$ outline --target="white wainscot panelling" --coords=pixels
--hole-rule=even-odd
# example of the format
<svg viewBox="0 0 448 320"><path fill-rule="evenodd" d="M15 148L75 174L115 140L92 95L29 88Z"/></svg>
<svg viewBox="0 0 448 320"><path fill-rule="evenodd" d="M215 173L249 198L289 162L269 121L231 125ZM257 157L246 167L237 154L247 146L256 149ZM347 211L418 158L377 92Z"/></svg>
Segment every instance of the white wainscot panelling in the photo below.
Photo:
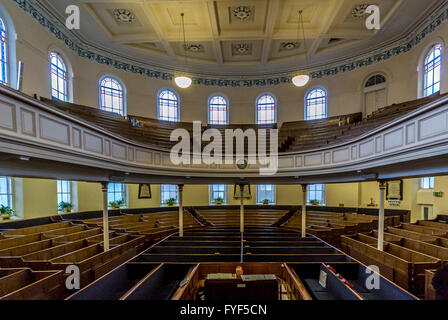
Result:
<svg viewBox="0 0 448 320"><path fill-rule="evenodd" d="M69 137L70 127L66 124L49 118L45 116L40 116L39 118L40 138L42 139L67 145L70 146L70 135Z"/></svg>
<svg viewBox="0 0 448 320"><path fill-rule="evenodd" d="M72 128L72 143L73 147L77 148L81 148L81 130L76 128Z"/></svg>
<svg viewBox="0 0 448 320"><path fill-rule="evenodd" d="M84 132L84 146L85 150L93 152L100 154L103 154L103 139L100 137L96 135L92 134L88 132Z"/></svg>
<svg viewBox="0 0 448 320"><path fill-rule="evenodd" d="M303 157L301 156L296 156L295 159L295 163L296 167L302 167L303 165Z"/></svg>
<svg viewBox="0 0 448 320"><path fill-rule="evenodd" d="M126 160L127 158L127 151L126 153L127 148L123 145L115 143L112 143L112 157L115 158L122 160Z"/></svg>
<svg viewBox="0 0 448 320"><path fill-rule="evenodd" d="M416 137L415 131L415 127L416 129L415 123L413 123L406 126L406 144L411 144L415 142L415 135Z"/></svg>
<svg viewBox="0 0 448 320"><path fill-rule="evenodd" d="M363 143L360 143L359 148L359 157L361 158L368 157L374 154L375 152L375 145L374 138Z"/></svg>
<svg viewBox="0 0 448 320"><path fill-rule="evenodd" d="M426 118L419 121L419 141L431 138L441 134L447 132L447 116L448 112L444 111Z"/></svg>
<svg viewBox="0 0 448 320"><path fill-rule="evenodd" d="M37 135L36 134L35 113L27 110L21 109L21 118L22 132L23 134L28 135L35 137Z"/></svg>
<svg viewBox="0 0 448 320"><path fill-rule="evenodd" d="M16 131L16 109L15 105L10 104L4 101L0 101L0 128L7 129L7 130Z"/></svg>
<svg viewBox="0 0 448 320"><path fill-rule="evenodd" d="M312 166L317 166L322 164L322 153L317 153L319 154L305 155L305 167Z"/></svg>
<svg viewBox="0 0 448 320"><path fill-rule="evenodd" d="M349 148L346 148L342 149L333 151L333 163L338 163L345 162L350 160L350 150Z"/></svg>
<svg viewBox="0 0 448 320"><path fill-rule="evenodd" d="M398 148L403 146L403 131L404 131L403 127L400 128L395 130L384 134L384 151L387 151L393 149Z"/></svg>
<svg viewBox="0 0 448 320"><path fill-rule="evenodd" d="M293 156L290 156L286 157L279 157L278 160L278 167L281 168L294 168L294 158Z"/></svg>
<svg viewBox="0 0 448 320"><path fill-rule="evenodd" d="M152 164L153 160L153 156L152 152L143 151L143 150L136 149L136 161L140 163L147 164Z"/></svg>

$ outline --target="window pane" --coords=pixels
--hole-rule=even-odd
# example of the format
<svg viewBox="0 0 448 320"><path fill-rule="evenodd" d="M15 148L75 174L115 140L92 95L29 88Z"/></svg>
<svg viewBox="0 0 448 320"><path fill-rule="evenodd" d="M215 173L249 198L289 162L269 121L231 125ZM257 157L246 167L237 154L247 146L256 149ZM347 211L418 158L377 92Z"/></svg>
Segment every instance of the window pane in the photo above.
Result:
<svg viewBox="0 0 448 320"><path fill-rule="evenodd" d="M308 93L306 100L305 111L305 120L315 120L327 118L327 95L325 90L321 89L315 89Z"/></svg>
<svg viewBox="0 0 448 320"><path fill-rule="evenodd" d="M440 91L441 69L442 47L440 44L436 44L431 50L428 54L425 60L424 71L425 72L424 77L424 95L428 96Z"/></svg>
<svg viewBox="0 0 448 320"><path fill-rule="evenodd" d="M126 204L127 199L126 194L126 189L124 184L118 183L109 183L108 186L108 203L110 202L123 201L125 206Z"/></svg>
<svg viewBox="0 0 448 320"><path fill-rule="evenodd" d="M178 202L178 186L176 185L161 185L161 204L166 204L167 200L172 198L175 199L176 203Z"/></svg>
<svg viewBox="0 0 448 320"><path fill-rule="evenodd" d="M179 104L177 95L172 91L167 89L160 92L158 98L159 120L169 121L174 122L179 122L179 115L178 104Z"/></svg>
<svg viewBox="0 0 448 320"><path fill-rule="evenodd" d="M228 105L227 100L225 97L221 96L215 96L211 98L210 97L209 106L209 123L212 124L220 125L224 125L228 123L227 119Z"/></svg>
<svg viewBox="0 0 448 320"><path fill-rule="evenodd" d="M257 185L257 204L262 204L265 199L269 200L269 204L275 204L275 185Z"/></svg>
<svg viewBox="0 0 448 320"><path fill-rule="evenodd" d="M271 95L266 94L258 98L256 107L257 111L257 124L272 124L276 122L275 115L276 105L275 98Z"/></svg>
<svg viewBox="0 0 448 320"><path fill-rule="evenodd" d="M0 205L8 206L8 207L12 208L13 206L12 195L13 197L12 190L12 185L11 179L10 177L0 176Z"/></svg>
<svg viewBox="0 0 448 320"><path fill-rule="evenodd" d="M68 85L67 80L67 72L65 64L59 54L55 52L50 52L50 61L51 83L51 93L53 98L63 101L68 101L68 96L67 89Z"/></svg>
<svg viewBox="0 0 448 320"><path fill-rule="evenodd" d="M124 91L122 86L117 80L113 78L108 77L101 80L100 87L100 108L103 110L119 114L124 116Z"/></svg>
<svg viewBox="0 0 448 320"><path fill-rule="evenodd" d="M0 19L0 83L6 85L8 81L8 51L7 53L8 45L8 41L6 28L4 23L2 19Z"/></svg>
<svg viewBox="0 0 448 320"><path fill-rule="evenodd" d="M311 184L313 185L308 185L307 200L308 203L311 203L311 201L318 201L321 205L326 203L325 186L324 184Z"/></svg>
<svg viewBox="0 0 448 320"><path fill-rule="evenodd" d="M227 185L222 184L219 184L215 185L210 185L210 198L209 200L210 204L214 204L216 203L215 199L220 198L222 198L224 204L227 203Z"/></svg>

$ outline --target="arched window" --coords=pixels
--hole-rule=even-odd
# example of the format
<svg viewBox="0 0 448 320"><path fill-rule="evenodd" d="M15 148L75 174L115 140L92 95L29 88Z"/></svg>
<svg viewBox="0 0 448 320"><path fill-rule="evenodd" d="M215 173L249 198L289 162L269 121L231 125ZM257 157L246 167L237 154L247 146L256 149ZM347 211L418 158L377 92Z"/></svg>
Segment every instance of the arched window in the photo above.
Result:
<svg viewBox="0 0 448 320"><path fill-rule="evenodd" d="M59 53L51 52L50 55L51 80L51 97L66 102L68 101L68 78L67 67Z"/></svg>
<svg viewBox="0 0 448 320"><path fill-rule="evenodd" d="M317 88L312 90L308 93L306 97L305 114L305 120L315 120L327 118L327 94L325 89L321 88Z"/></svg>
<svg viewBox="0 0 448 320"><path fill-rule="evenodd" d="M365 83L363 88L364 96L364 110L366 116L372 113L382 107L385 107L387 104L387 81L385 76L381 74L376 74L369 77Z"/></svg>
<svg viewBox="0 0 448 320"><path fill-rule="evenodd" d="M218 95L214 96L212 96L209 100L209 124L222 125L224 125L228 123L228 102L227 100L224 96Z"/></svg>
<svg viewBox="0 0 448 320"><path fill-rule="evenodd" d="M426 57L424 63L424 89L423 87L424 97L429 96L439 91L440 91L441 71L442 48L441 44L436 44L438 45L434 45Z"/></svg>
<svg viewBox="0 0 448 320"><path fill-rule="evenodd" d="M123 87L118 80L111 77L105 77L100 80L100 106L101 110L107 111L119 114L124 116L125 94Z"/></svg>
<svg viewBox="0 0 448 320"><path fill-rule="evenodd" d="M275 97L269 94L263 94L257 99L256 106L256 120L257 124L271 124L276 123L276 101Z"/></svg>
<svg viewBox="0 0 448 320"><path fill-rule="evenodd" d="M8 66L8 40L6 26L3 20L0 17L0 83L4 85L8 84L8 71L9 73Z"/></svg>
<svg viewBox="0 0 448 320"><path fill-rule="evenodd" d="M158 119L161 120L173 122L177 122L180 121L179 104L179 99L177 94L173 91L169 89L165 89L160 91L158 97Z"/></svg>

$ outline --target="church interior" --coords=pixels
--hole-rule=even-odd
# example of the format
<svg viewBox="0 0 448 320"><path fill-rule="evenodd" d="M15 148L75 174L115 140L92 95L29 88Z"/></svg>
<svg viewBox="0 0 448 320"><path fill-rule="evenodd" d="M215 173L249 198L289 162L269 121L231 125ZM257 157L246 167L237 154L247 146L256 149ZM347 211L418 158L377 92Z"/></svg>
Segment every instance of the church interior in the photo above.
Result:
<svg viewBox="0 0 448 320"><path fill-rule="evenodd" d="M72 300L209 301L350 300L448 300L448 23L448 0L133 0L0 0L0 300Z"/></svg>

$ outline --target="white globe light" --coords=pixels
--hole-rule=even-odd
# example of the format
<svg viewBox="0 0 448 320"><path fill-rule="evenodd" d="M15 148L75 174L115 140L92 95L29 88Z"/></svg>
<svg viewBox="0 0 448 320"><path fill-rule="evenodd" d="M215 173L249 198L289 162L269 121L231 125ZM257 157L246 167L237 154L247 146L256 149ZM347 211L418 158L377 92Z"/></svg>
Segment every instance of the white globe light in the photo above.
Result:
<svg viewBox="0 0 448 320"><path fill-rule="evenodd" d="M192 83L192 79L186 76L178 76L174 79L177 86L183 89L190 87L190 86Z"/></svg>
<svg viewBox="0 0 448 320"><path fill-rule="evenodd" d="M301 74L293 77L292 80L293 84L297 87L302 87L306 85L309 82L310 78L308 75Z"/></svg>

